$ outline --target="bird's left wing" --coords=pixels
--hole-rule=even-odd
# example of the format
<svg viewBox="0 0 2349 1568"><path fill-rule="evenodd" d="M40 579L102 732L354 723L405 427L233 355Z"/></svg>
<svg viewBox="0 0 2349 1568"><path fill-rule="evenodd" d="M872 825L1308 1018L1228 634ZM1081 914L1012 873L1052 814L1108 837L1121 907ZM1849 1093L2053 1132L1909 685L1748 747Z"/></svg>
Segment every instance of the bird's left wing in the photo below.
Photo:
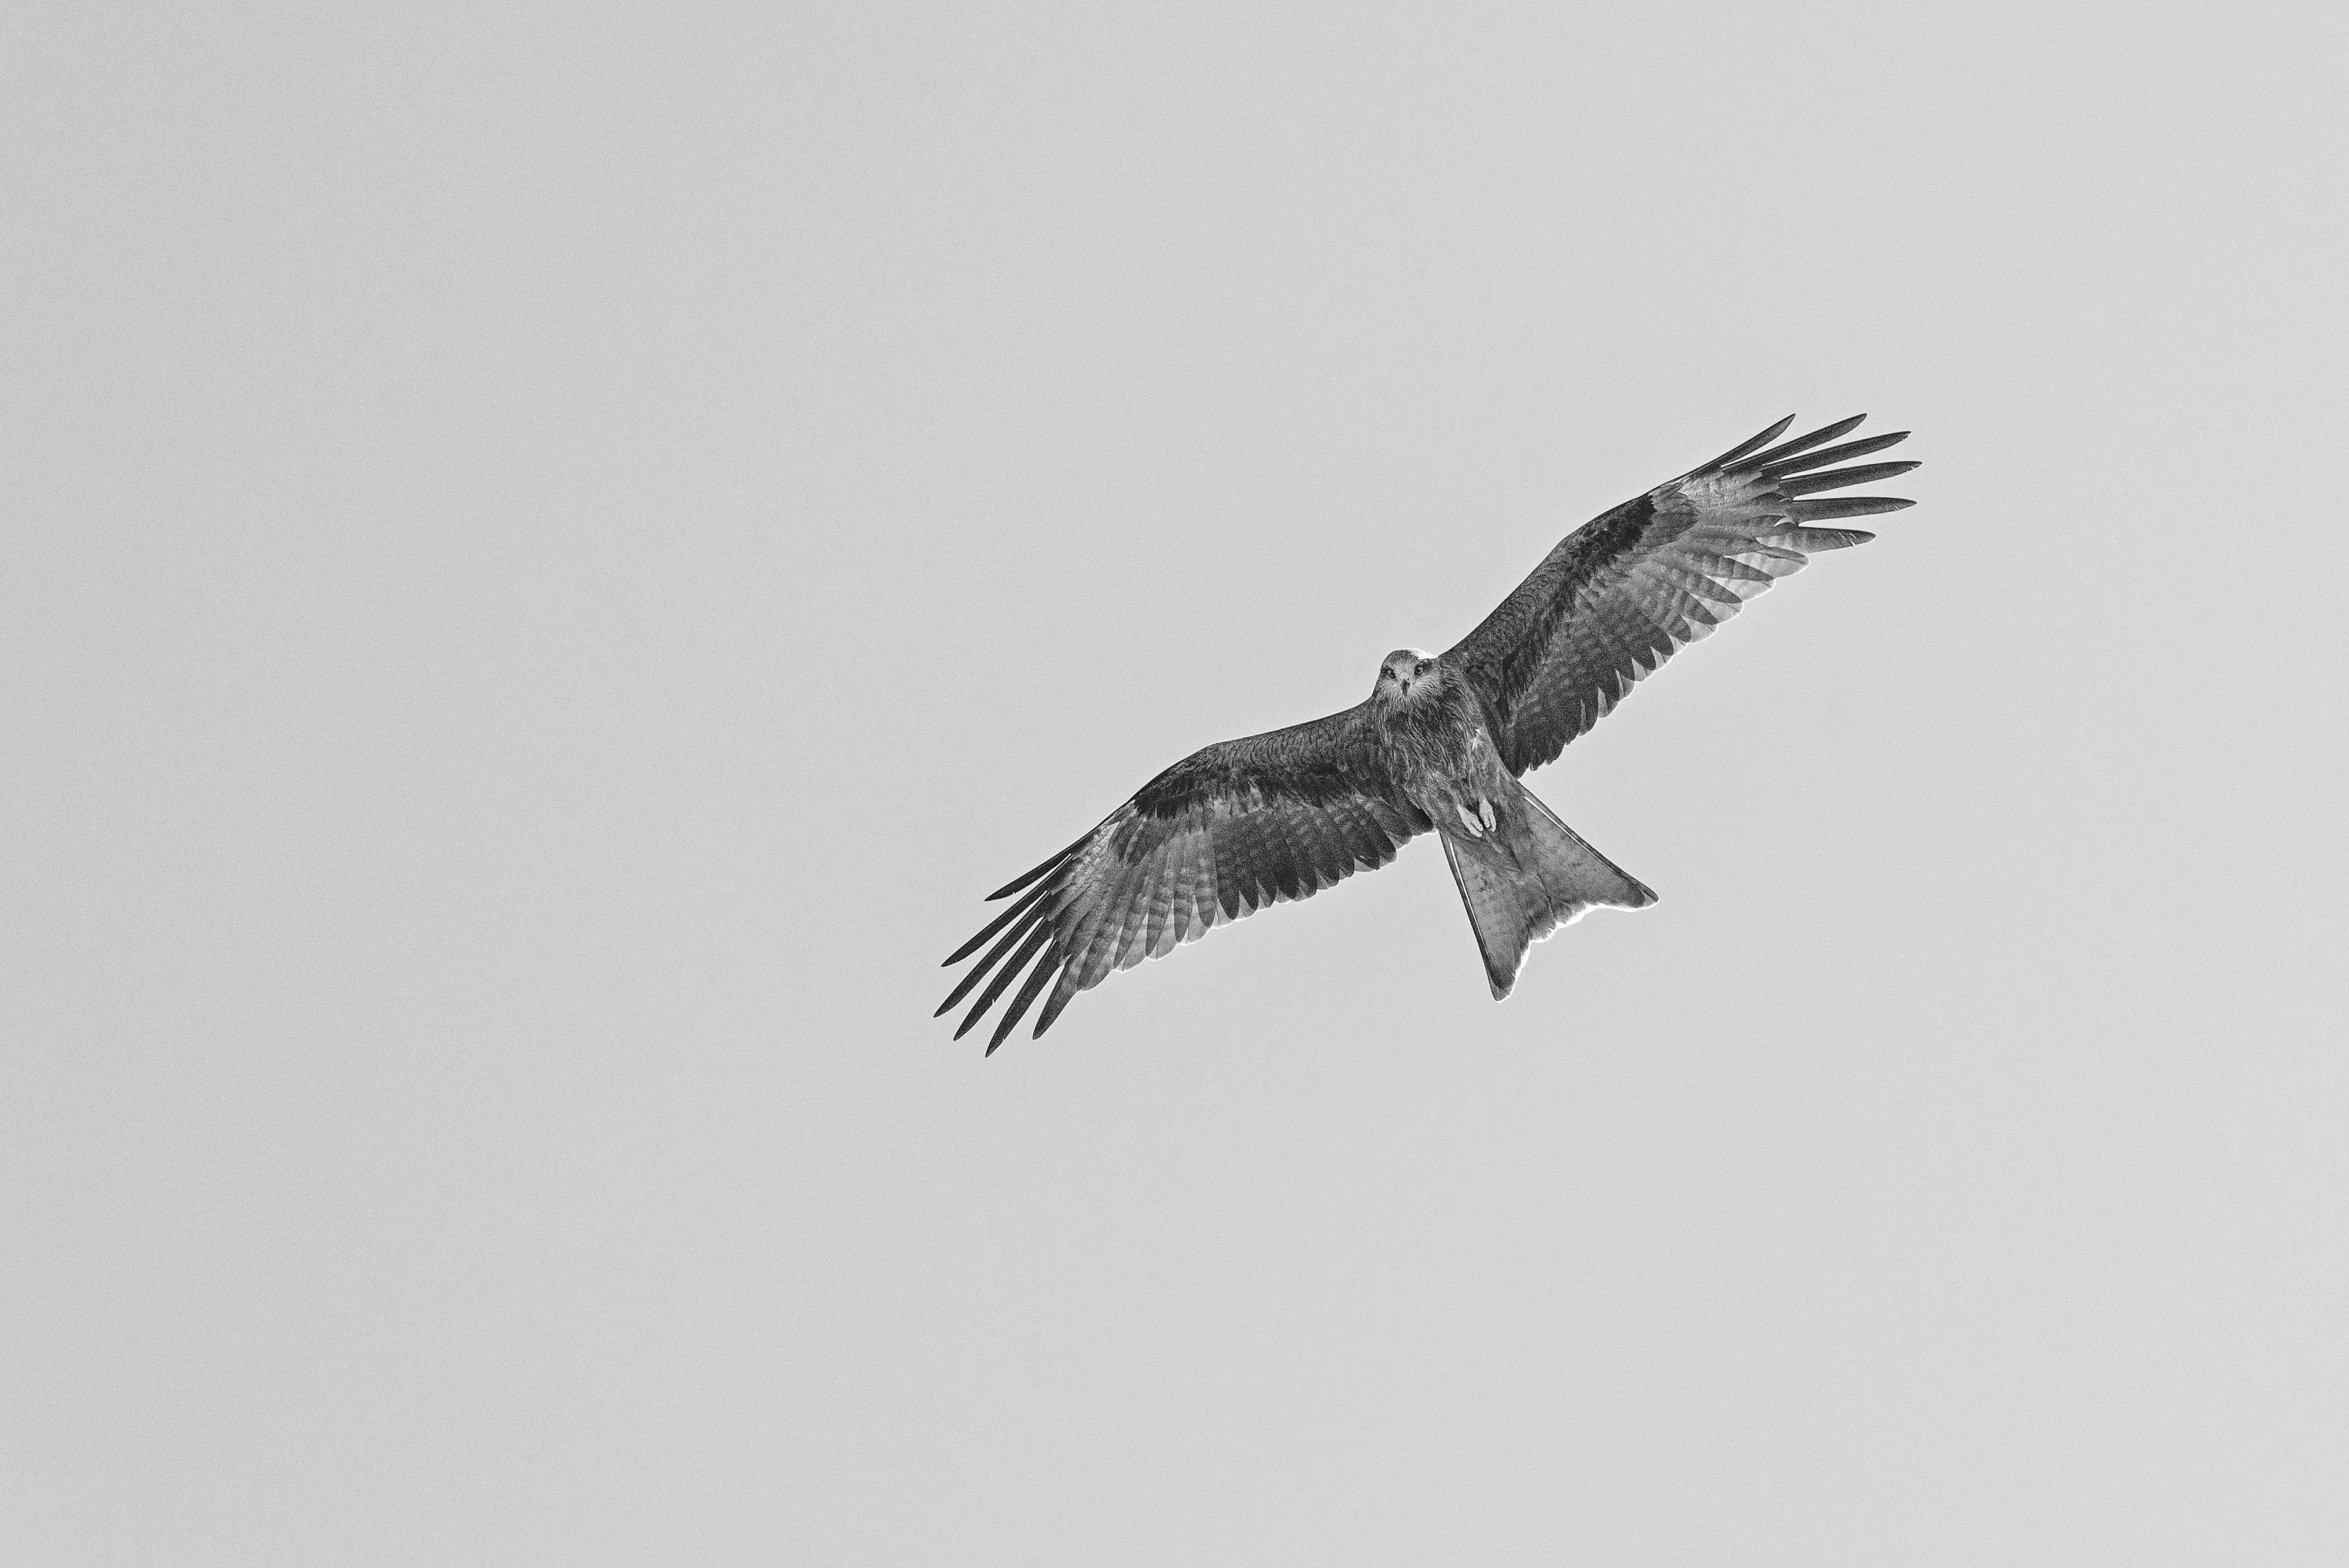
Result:
<svg viewBox="0 0 2349 1568"><path fill-rule="evenodd" d="M1678 648L1707 634L1775 580L1801 569L1811 553L1867 542L1873 534L1813 524L1907 507L1907 499L1867 496L1810 499L1819 493L1901 474L1919 465L1901 461L1814 471L1903 441L1906 431L1821 448L1861 423L1855 416L1765 451L1792 420L1781 422L1713 461L1596 518L1564 539L1517 589L1444 658L1463 672L1486 703L1505 764L1518 775L1553 760Z"/></svg>
<svg viewBox="0 0 2349 1568"><path fill-rule="evenodd" d="M944 962L951 966L995 940L937 1011L942 1015L992 971L994 975L956 1032L965 1034L1024 971L1026 978L997 1024L987 1049L992 1054L1048 984L1054 987L1033 1031L1040 1037L1076 993L1100 983L1109 973L1154 957L1273 903L1306 897L1362 869L1387 865L1403 842L1432 826L1396 786L1363 706L1309 723L1207 747L1162 772L1082 839L989 897L999 899L1030 891Z"/></svg>

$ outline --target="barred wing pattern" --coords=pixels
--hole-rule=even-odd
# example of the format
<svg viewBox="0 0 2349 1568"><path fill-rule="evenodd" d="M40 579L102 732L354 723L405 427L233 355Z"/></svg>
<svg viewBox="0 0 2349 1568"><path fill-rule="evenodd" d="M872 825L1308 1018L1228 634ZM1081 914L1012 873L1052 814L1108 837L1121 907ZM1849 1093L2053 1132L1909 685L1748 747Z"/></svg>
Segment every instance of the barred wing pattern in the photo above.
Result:
<svg viewBox="0 0 2349 1568"><path fill-rule="evenodd" d="M1811 553L1867 542L1870 532L1808 525L1905 508L1910 500L1872 496L1803 498L1908 472L1916 462L1870 464L1816 472L1826 465L1884 449L1906 438L1907 431L1821 448L1861 424L1857 415L1764 451L1792 422L1791 416L1715 460L1604 514L1566 538L1490 616L1443 657L1464 670L1489 705L1505 762L1517 775L1550 762L1682 646L1704 637L1777 579L1801 569Z"/></svg>
<svg viewBox="0 0 2349 1568"><path fill-rule="evenodd" d="M1274 903L1307 897L1361 870L1385 866L1403 842L1432 826L1396 786L1367 730L1367 705L1305 724L1207 747L1159 775L1087 835L989 898L1031 890L944 962L951 967L994 939L994 944L937 1009L943 1015L990 974L994 974L956 1032L958 1039L1024 974L986 1049L991 1055L1048 985L1053 990L1032 1032L1040 1037L1075 995L1107 977Z"/></svg>

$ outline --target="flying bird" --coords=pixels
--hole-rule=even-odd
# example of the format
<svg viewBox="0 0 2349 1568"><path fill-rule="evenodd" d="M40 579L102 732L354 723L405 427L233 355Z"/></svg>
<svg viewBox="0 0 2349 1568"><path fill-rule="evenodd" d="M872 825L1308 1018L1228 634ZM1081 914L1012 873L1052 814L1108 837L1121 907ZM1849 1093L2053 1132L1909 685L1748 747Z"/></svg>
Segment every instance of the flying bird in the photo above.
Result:
<svg viewBox="0 0 2349 1568"><path fill-rule="evenodd" d="M1032 1034L1040 1038L1076 994L1227 923L1389 863L1409 838L1435 832L1467 908L1494 1000L1509 996L1531 944L1595 907L1644 908L1657 896L1590 846L1517 780L1555 758L1681 646L1701 638L1814 553L1868 542L1870 532L1813 525L1908 507L1907 498L1815 496L1915 469L1908 461L1829 467L1900 443L1906 431L1829 446L1864 419L1856 415L1773 447L1791 416L1726 453L1601 515L1566 537L1469 636L1441 655L1405 648L1386 655L1365 701L1326 718L1206 747L1161 772L1092 830L988 898L1021 897L944 962L950 967L987 948L937 1011L942 1015L987 981L955 1035L964 1035L1017 982L986 1049L990 1055L1049 987Z"/></svg>

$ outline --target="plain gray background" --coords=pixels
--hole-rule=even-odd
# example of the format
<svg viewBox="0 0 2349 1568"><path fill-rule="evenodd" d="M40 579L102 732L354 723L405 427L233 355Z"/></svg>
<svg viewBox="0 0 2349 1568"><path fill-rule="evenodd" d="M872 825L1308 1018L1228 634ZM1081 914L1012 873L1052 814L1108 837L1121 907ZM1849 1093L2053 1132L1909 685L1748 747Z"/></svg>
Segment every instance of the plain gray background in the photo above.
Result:
<svg viewBox="0 0 2349 1568"><path fill-rule="evenodd" d="M2342 27L2319 6L823 8L18 6L4 26L5 451L0 1554L13 1563L2332 1563L2349 1554L2349 1081L2342 1004ZM1811 424L1864 408L1926 461L1875 545L1823 559L1651 681L1532 785L1663 902L1560 934L1497 1008L1433 847L1113 980L990 1061L929 1017L980 900L1195 746L1352 705L1391 646L1448 646L1574 524L1796 410Z"/></svg>

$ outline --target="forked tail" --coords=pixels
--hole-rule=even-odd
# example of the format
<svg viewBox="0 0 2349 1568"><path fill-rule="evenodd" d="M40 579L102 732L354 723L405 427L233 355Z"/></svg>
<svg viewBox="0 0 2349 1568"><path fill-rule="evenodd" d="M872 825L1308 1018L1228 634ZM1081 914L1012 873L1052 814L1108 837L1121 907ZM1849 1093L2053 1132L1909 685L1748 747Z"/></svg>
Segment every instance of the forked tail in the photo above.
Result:
<svg viewBox="0 0 2349 1568"><path fill-rule="evenodd" d="M1494 999L1508 997L1530 946L1594 907L1642 908L1656 902L1656 894L1608 861L1569 828L1536 796L1519 784L1515 809L1502 813L1496 831L1474 839L1438 824L1444 848L1479 944Z"/></svg>

